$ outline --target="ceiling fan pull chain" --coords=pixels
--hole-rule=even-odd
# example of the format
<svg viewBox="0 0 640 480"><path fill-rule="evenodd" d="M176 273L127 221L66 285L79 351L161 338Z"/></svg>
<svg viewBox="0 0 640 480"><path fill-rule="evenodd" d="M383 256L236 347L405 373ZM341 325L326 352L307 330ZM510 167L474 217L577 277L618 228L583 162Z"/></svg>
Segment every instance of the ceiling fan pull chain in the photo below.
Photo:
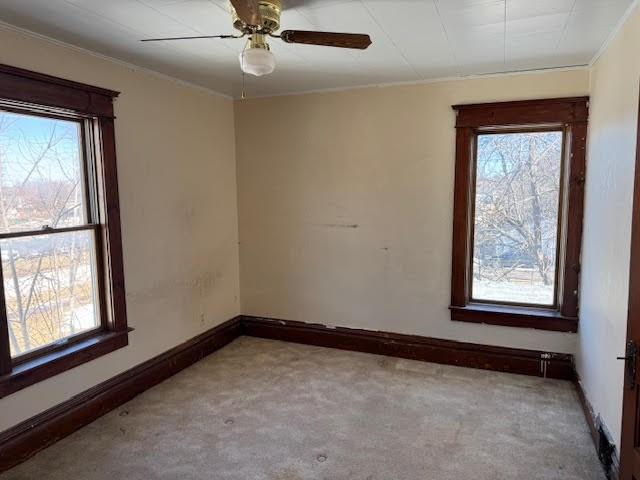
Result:
<svg viewBox="0 0 640 480"><path fill-rule="evenodd" d="M243 101L246 97L245 90L245 73L246 72L242 71L242 89L241 98Z"/></svg>
<svg viewBox="0 0 640 480"><path fill-rule="evenodd" d="M244 53L246 50L250 40L246 42L240 57L241 59L242 84L241 100L242 99L243 101L246 97L245 90L245 81L244 60Z"/></svg>

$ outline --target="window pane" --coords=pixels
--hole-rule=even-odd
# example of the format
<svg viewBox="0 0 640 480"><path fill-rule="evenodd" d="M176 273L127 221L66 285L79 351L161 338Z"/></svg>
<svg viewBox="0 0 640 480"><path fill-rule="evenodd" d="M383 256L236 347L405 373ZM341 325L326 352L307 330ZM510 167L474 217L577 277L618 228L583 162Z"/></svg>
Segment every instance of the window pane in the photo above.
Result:
<svg viewBox="0 0 640 480"><path fill-rule="evenodd" d="M41 229L45 225L53 227L68 227L86 223L86 211L83 190L82 153L80 124L76 122L18 114L0 111L0 232L4 233L9 232Z"/></svg>
<svg viewBox="0 0 640 480"><path fill-rule="evenodd" d="M472 297L477 300L546 305L554 304L559 205L563 134L559 132L537 132L535 133L487 134L478 136L472 276Z"/></svg>
<svg viewBox="0 0 640 480"><path fill-rule="evenodd" d="M0 240L6 305L8 318L11 353L13 357L50 344L70 336L95 328L100 324L99 319L95 265L96 261L93 231L77 231Z"/></svg>

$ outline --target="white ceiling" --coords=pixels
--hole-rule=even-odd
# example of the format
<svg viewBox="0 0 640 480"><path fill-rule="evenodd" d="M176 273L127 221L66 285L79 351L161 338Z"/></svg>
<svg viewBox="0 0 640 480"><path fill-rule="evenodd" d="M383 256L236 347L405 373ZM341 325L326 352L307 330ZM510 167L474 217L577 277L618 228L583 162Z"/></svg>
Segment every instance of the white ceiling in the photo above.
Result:
<svg viewBox="0 0 640 480"><path fill-rule="evenodd" d="M374 44L367 50L360 51L313 46L285 44L274 38L270 43L279 63L276 71L268 77L257 78L247 77L247 94L253 96L386 83L419 81L437 78L583 65L588 64L623 17L633 0L283 0L282 28L369 33ZM237 57L245 40L195 40L175 42L141 43L142 38L172 36L233 33L227 0L0 0L0 20L10 24L202 86L227 95L240 96L242 80Z"/></svg>

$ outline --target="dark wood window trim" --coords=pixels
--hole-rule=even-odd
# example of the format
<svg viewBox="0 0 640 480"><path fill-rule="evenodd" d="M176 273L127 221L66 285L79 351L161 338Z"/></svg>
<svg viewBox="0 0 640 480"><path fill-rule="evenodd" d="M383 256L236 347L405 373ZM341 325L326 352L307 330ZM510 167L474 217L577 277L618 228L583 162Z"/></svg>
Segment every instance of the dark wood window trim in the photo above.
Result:
<svg viewBox="0 0 640 480"><path fill-rule="evenodd" d="M451 320L559 331L576 332L578 325L578 299L583 210L587 126L588 118L588 97L563 98L480 104L456 105L452 107L456 112L456 144L451 301ZM561 213L561 243L559 251L559 290L554 308L482 303L473 303L470 299L470 253L472 238L472 201L475 138L480 131L494 129L548 128L562 128L565 133L564 209Z"/></svg>
<svg viewBox="0 0 640 480"><path fill-rule="evenodd" d="M129 329L127 325L116 159L113 101L120 93L104 89L5 65L0 65L0 100L15 106L16 111L27 111L49 117L73 118L84 123L85 148L94 157L97 222L89 227L96 232L99 277L98 286L103 299L101 311L102 323L99 328L21 357L11 358L2 276L0 271L0 398L101 356L127 345Z"/></svg>

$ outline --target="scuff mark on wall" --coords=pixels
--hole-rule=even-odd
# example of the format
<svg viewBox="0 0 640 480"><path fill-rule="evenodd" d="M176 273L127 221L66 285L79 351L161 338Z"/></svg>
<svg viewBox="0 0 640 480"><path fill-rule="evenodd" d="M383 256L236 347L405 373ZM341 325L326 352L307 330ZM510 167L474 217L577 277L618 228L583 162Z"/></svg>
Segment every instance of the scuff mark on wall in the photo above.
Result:
<svg viewBox="0 0 640 480"><path fill-rule="evenodd" d="M205 272L194 277L185 279L181 278L157 282L150 287L142 291L127 291L127 299L131 301L142 301L146 300L151 301L159 297L162 298L179 296L183 296L186 292L192 292L202 297L206 297L215 287L216 282L222 277L221 273L217 271L215 273L211 272Z"/></svg>
<svg viewBox="0 0 640 480"><path fill-rule="evenodd" d="M321 226L331 228L348 228L355 229L359 228L359 224L337 224L333 223L335 224L321 224Z"/></svg>

